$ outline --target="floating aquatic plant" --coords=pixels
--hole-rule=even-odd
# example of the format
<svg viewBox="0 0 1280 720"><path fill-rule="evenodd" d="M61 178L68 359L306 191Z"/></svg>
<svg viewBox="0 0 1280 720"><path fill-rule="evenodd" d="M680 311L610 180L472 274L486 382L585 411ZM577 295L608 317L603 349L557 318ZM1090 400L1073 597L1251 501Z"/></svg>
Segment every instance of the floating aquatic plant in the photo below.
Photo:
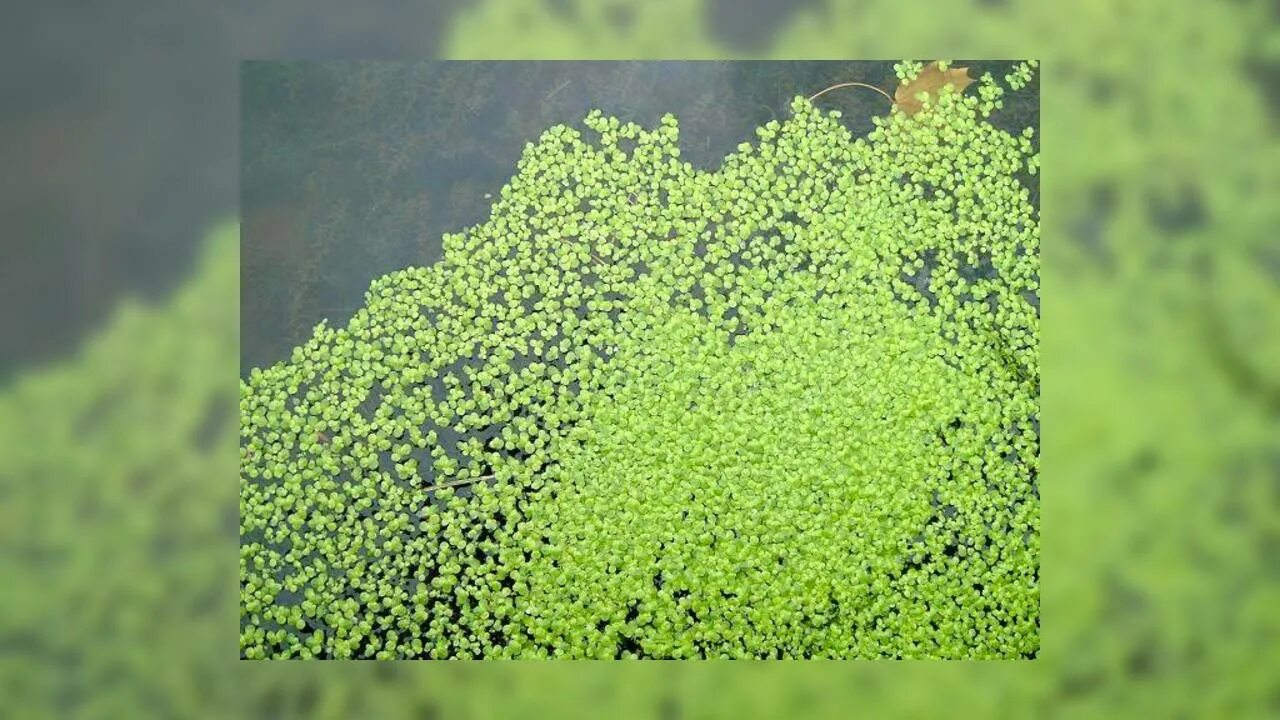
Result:
<svg viewBox="0 0 1280 720"><path fill-rule="evenodd" d="M557 125L529 144L484 224L444 237L444 258L429 268L408 268L377 279L346 328L321 324L287 362L253 371L241 387L241 651L244 657L1020 657L1038 649L1038 213L1028 187L1037 166L1032 130L1010 135L986 121L1005 91L988 74L969 95L947 80L965 69L903 63L898 76L915 90L865 137L854 139L833 113L797 97L786 120L766 124L712 173L681 160L674 116L649 129L592 111L581 129ZM1024 85L1032 65L1014 73Z"/></svg>

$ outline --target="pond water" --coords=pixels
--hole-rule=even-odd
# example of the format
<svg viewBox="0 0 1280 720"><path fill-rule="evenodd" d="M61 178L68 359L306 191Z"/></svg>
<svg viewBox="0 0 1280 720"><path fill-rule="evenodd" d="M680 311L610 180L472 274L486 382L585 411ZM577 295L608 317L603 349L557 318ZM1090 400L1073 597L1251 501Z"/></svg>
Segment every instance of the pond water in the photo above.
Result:
<svg viewBox="0 0 1280 720"><path fill-rule="evenodd" d="M865 82L891 91L897 82L890 62L811 61L795 62L430 62L410 63L374 62L256 62L243 65L241 81L241 375L283 359L324 319L339 327L362 305L367 286L375 277L411 265L426 265L441 257L441 236L484 221L493 198L513 173L524 146L554 124L577 125L592 108L650 128L668 111L680 118L682 155L699 168L713 168L741 142L754 139L754 128L773 119L783 119L791 99L846 81ZM818 102L822 107L841 110L847 127L857 136L872 130L871 118L888 114L888 100L865 87L828 92ZM1038 88L1029 88L995 117L995 123L1010 128L1038 125ZM976 77L987 71L1001 79L1013 63L957 61Z"/></svg>

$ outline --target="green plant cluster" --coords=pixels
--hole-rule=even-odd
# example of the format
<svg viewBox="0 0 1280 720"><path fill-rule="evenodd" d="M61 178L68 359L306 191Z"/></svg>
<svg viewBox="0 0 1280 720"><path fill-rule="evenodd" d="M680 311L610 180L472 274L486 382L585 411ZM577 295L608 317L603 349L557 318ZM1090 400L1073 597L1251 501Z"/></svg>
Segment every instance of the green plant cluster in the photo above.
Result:
<svg viewBox="0 0 1280 720"><path fill-rule="evenodd" d="M649 129L592 111L585 131L557 125L530 144L484 224L446 237L442 262L380 277L346 328L320 327L287 361L253 373L241 386L241 652L244 657L1015 657L1035 655L1039 644L1038 211L1028 188L1037 165L1032 129L1013 136L986 122L1004 90L987 75L969 95L943 92L912 118L895 111L864 138L853 139L838 118L797 97L785 122L770 122L711 173L682 161L674 116Z"/></svg>

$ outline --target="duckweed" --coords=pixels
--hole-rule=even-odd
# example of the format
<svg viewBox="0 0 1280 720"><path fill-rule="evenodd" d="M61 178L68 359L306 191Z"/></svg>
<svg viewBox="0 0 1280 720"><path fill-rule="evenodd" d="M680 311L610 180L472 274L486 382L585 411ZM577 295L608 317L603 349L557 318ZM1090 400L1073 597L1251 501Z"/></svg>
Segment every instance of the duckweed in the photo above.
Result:
<svg viewBox="0 0 1280 720"><path fill-rule="evenodd" d="M987 122L1006 90L988 75L962 96L945 89L912 117L895 110L866 137L853 138L834 114L797 97L788 118L763 125L713 172L681 160L675 116L647 128L593 111L579 128L556 125L529 144L484 224L444 237L445 257L432 267L403 269L373 281L363 306L344 328L322 323L286 362L253 371L241 385L240 647L245 658L718 657L1024 657L1039 646L1039 217L1032 190L1038 165L1032 130L1010 135ZM1025 63L1005 82L1022 88L1035 67ZM922 64L902 63L899 77L913 78Z"/></svg>

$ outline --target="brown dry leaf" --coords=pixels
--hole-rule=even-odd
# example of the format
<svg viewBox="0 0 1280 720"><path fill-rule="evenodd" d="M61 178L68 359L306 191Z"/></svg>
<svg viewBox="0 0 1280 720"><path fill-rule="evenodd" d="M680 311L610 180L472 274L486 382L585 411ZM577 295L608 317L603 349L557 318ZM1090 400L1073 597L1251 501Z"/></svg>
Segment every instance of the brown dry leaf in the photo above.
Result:
<svg viewBox="0 0 1280 720"><path fill-rule="evenodd" d="M900 85L895 92L895 106L900 108L908 115L913 115L919 112L923 106L917 95L924 92L934 99L944 86L950 84L957 94L962 93L975 80L968 75L968 68L952 67L942 71L936 61L926 66L912 82Z"/></svg>

